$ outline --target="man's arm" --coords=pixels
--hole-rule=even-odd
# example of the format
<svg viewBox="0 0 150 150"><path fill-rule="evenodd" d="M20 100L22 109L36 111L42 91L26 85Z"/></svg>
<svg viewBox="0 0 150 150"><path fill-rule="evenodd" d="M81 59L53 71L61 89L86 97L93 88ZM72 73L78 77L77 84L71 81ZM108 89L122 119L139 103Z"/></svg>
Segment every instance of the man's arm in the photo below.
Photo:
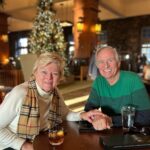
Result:
<svg viewBox="0 0 150 150"><path fill-rule="evenodd" d="M140 110L136 111L135 120L135 125L138 126L150 126L150 109L145 109L147 110Z"/></svg>
<svg viewBox="0 0 150 150"><path fill-rule="evenodd" d="M137 82L133 85L136 86L137 84L142 87L141 89L137 90L134 91L132 95L133 103L135 105L136 109L135 121L135 125L140 126L146 126L150 125L150 101L149 94L148 94L144 85L141 79L142 78L139 78L135 81Z"/></svg>
<svg viewBox="0 0 150 150"><path fill-rule="evenodd" d="M89 97L85 105L85 106L84 110L87 111L100 108L101 107L100 104L100 98L97 93L96 89L92 88L91 89L91 93L90 91Z"/></svg>
<svg viewBox="0 0 150 150"><path fill-rule="evenodd" d="M85 108L84 109L85 111L89 111L94 109L98 109L99 107L100 106L96 106L96 105L92 103L87 101L86 105L85 103Z"/></svg>

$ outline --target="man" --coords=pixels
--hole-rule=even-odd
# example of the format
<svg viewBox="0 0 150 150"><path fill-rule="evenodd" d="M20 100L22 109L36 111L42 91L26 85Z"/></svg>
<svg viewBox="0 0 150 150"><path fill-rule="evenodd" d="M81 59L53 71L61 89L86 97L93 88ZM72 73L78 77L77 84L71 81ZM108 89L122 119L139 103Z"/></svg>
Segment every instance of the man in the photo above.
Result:
<svg viewBox="0 0 150 150"><path fill-rule="evenodd" d="M85 111L88 111L97 108L101 108L102 111L104 115L108 115L109 120L112 120L113 125L116 126L121 126L121 108L126 105L131 105L135 106L137 111L136 112L135 124L138 125L150 125L150 100L143 83L138 75L132 72L120 70L120 63L119 56L115 48L113 48L109 46L106 47L98 48L96 54L96 64L98 68L101 75L96 78L92 86L91 92L87 102L85 106ZM104 120L98 119L99 117L95 118L93 122L96 128L100 130L105 129L105 121L106 117Z"/></svg>

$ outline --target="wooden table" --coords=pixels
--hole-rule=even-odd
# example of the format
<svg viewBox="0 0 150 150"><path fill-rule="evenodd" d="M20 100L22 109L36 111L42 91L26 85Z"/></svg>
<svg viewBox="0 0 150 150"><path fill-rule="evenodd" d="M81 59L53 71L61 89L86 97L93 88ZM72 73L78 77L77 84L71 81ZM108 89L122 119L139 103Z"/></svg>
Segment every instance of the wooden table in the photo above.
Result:
<svg viewBox="0 0 150 150"><path fill-rule="evenodd" d="M54 147L49 144L48 137L47 133L43 133L36 137L34 143L34 149L37 150L104 150L103 146L100 144L99 143L99 139L100 135L117 134L119 133L120 134L122 133L122 129L120 128L111 129L106 131L93 132L79 133L78 128L78 123L72 122L68 122L64 124L66 131L64 142L62 145ZM150 148L146 148L142 150L150 150Z"/></svg>

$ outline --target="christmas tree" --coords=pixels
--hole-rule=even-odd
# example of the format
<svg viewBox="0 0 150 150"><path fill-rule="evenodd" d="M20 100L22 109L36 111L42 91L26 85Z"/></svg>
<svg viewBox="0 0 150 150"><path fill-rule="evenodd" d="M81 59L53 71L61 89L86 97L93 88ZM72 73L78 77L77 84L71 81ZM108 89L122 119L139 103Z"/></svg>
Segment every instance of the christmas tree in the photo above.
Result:
<svg viewBox="0 0 150 150"><path fill-rule="evenodd" d="M52 0L40 0L38 7L38 11L37 15L33 24L33 28L29 37L28 43L29 47L29 52L32 53L40 54L46 52L56 52L63 57L66 62L66 57L65 52L66 48L66 44L64 39L63 30L58 19L55 19L55 15L53 10L52 9ZM65 67L65 74L69 74L68 69L69 68Z"/></svg>

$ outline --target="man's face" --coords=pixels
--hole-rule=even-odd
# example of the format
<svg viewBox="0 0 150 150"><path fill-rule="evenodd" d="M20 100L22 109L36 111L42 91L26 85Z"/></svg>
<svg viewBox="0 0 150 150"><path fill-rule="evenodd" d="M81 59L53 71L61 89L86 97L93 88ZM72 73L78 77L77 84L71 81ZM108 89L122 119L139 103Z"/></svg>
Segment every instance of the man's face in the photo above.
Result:
<svg viewBox="0 0 150 150"><path fill-rule="evenodd" d="M49 64L47 66L41 67L40 68L40 65L36 71L35 70L34 76L35 74L35 79L37 83L40 87L42 89L46 92L48 92L54 89L54 87L56 87L60 78L60 70L57 64L53 63Z"/></svg>
<svg viewBox="0 0 150 150"><path fill-rule="evenodd" d="M119 70L120 64L120 62L116 60L115 54L113 50L110 48L105 48L99 52L96 58L97 64L97 66L101 75L107 79L108 81L112 81L115 80Z"/></svg>

